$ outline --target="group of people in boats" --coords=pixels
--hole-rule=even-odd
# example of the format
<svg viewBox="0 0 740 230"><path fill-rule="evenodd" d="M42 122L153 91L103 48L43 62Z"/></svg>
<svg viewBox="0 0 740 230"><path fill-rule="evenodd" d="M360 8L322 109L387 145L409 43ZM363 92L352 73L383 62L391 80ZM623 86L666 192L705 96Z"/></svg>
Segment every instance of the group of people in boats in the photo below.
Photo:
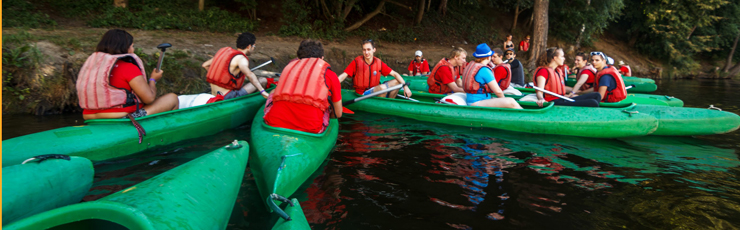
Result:
<svg viewBox="0 0 740 230"><path fill-rule="evenodd" d="M207 103L239 97L258 92L266 99L264 121L271 126L315 133L324 132L331 118L338 118L342 116L341 82L353 77L353 88L358 95L367 95L405 83L401 75L375 56L376 48L373 40L361 41L362 55L357 57L338 76L324 59L324 47L318 40L305 40L300 43L296 57L282 70L280 83L272 93L265 91L267 80L256 76L249 68L249 56L254 52L256 37L250 33L242 33L237 37L236 48L226 47L219 49L213 58L201 64L207 70L206 79L211 87L211 94ZM89 57L81 69L76 87L85 119L118 118L127 117L131 119L180 108L177 95L170 93L156 98L156 83L163 77L163 70L154 69L147 79L143 63L134 53L133 36L124 30L112 29L105 33L96 48L96 52ZM467 52L459 47L453 49L447 57L440 59L431 71L420 50L415 53L415 59L409 66L409 75L428 75L429 92L439 94L465 93L467 105L475 106L523 109L515 99L505 97L505 94L522 95L515 87L525 87L522 63L517 60L513 48L503 51L499 48L491 49L486 43L478 45L472 56L476 59L467 63ZM535 101L541 107L545 101L568 106L599 106L599 102L615 102L626 98L626 90L619 71L609 65L607 56L600 52L592 52L588 55L581 53L576 56L575 69L578 82L573 89L565 86L567 71L563 49L550 47L538 60L539 67L534 71L533 78L536 86L559 95L570 97L573 102L539 91L520 99ZM396 98L399 89L378 95L379 97ZM402 93L407 97L412 97L412 91L405 85ZM381 76L393 76L392 80L380 82Z"/></svg>

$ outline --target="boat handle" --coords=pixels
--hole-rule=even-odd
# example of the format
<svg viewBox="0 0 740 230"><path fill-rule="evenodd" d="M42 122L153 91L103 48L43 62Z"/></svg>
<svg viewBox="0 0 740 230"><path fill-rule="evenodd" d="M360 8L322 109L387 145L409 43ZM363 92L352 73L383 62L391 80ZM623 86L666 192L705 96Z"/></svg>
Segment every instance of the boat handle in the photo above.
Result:
<svg viewBox="0 0 740 230"><path fill-rule="evenodd" d="M272 193L267 199L267 203L271 210L273 211L282 218L288 221L290 221L291 220L290 216L275 203L275 200L278 200L282 202L287 203L292 207L294 205L290 200L285 197L275 193Z"/></svg>
<svg viewBox="0 0 740 230"><path fill-rule="evenodd" d="M722 109L718 107L716 107L712 105L709 105L711 106L707 109L712 109L720 111L722 111Z"/></svg>
<svg viewBox="0 0 740 230"><path fill-rule="evenodd" d="M670 101L671 100L676 97L665 95L665 98Z"/></svg>
<svg viewBox="0 0 740 230"><path fill-rule="evenodd" d="M44 155L40 155L33 157L29 158L22 162L22 164L25 164L32 161L37 160L38 160L38 164L39 163L48 159L61 159L69 161L72 159L67 155L57 154L46 154Z"/></svg>
<svg viewBox="0 0 740 230"><path fill-rule="evenodd" d="M632 111L622 110L622 112L627 113L628 113L631 118L632 114L637 114L640 112L638 111Z"/></svg>

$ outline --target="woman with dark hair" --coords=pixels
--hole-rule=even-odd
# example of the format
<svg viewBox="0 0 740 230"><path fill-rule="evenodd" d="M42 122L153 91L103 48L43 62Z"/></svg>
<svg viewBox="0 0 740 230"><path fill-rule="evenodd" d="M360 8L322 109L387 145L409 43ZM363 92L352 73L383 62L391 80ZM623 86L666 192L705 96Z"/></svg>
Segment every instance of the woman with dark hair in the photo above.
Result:
<svg viewBox="0 0 740 230"><path fill-rule="evenodd" d="M539 56L537 62L539 66L534 72L534 77L535 85L553 93L563 96L566 92L566 88L564 82L564 78L563 74L558 74L555 69L563 64L565 60L563 49L555 47L557 48L549 48ZM537 99L537 103L541 108L544 102L553 102L555 105L570 106L599 107L599 102L601 99L600 93L590 93L571 98L573 102L548 94L538 90L536 93Z"/></svg>
<svg viewBox="0 0 740 230"><path fill-rule="evenodd" d="M575 94L593 92L593 87L594 81L597 71L589 62L588 54L584 53L578 53L575 58L575 66L574 70L577 72L575 76L577 81L573 88L570 96L574 96Z"/></svg>
<svg viewBox="0 0 740 230"><path fill-rule="evenodd" d="M80 71L76 86L80 105L83 109L83 116L85 120L94 119L117 118L129 117L136 118L171 110L178 109L178 98L173 92L156 99L156 82L162 78L162 71L152 70L151 78L147 79L143 63L138 56L134 54L133 36L124 30L112 29L105 33L96 48L96 52L91 55L83 65Z"/></svg>
<svg viewBox="0 0 740 230"><path fill-rule="evenodd" d="M506 36L506 41L504 41L504 49L502 50L512 50L514 49L514 45L512 40L513 38L514 37L510 34Z"/></svg>

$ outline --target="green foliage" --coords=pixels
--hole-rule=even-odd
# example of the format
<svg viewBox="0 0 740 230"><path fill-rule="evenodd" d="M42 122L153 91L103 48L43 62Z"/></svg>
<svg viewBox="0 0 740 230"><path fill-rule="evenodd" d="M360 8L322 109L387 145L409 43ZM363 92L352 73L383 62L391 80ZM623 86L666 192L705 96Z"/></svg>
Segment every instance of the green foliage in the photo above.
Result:
<svg viewBox="0 0 740 230"><path fill-rule="evenodd" d="M4 97L11 97L22 101L30 94L29 81L31 71L37 67L44 57L40 50L37 47L27 44L13 48L7 47L5 41L3 45L2 60L3 70L2 89Z"/></svg>
<svg viewBox="0 0 740 230"><path fill-rule="evenodd" d="M333 21L324 21L319 19L315 19L312 11L313 9L306 0L284 0L282 4L283 17L281 21L284 25L280 28L279 32L281 36L296 36L304 38L326 39L329 40L342 39L346 38L347 34L343 29L344 27L343 23L337 20Z"/></svg>
<svg viewBox="0 0 740 230"><path fill-rule="evenodd" d="M601 0L569 0L567 1L550 1L549 20L549 30L550 34L567 41L575 43L584 25L585 29L581 38L583 43L589 44L593 36L603 33L604 29L621 14L624 5L623 0L611 0L605 1Z"/></svg>
<svg viewBox="0 0 740 230"><path fill-rule="evenodd" d="M148 30L173 29L184 30L222 32L237 32L252 31L257 27L254 21L243 19L237 14L215 8L211 8L203 11L198 11L197 9L171 10L167 11L147 6L144 6L141 11L130 11L129 9L109 6L105 9L102 14L88 21L89 25L95 27L127 27Z"/></svg>
<svg viewBox="0 0 740 230"><path fill-rule="evenodd" d="M462 4L454 4L450 2L448 8L447 15L443 17L438 14L428 13L427 19L421 26L429 26L433 24L439 25L439 28L443 31L434 31L434 33L442 33L446 36L459 37L470 43L487 43L491 45L501 41L498 37L496 28L492 23L491 15L485 12L492 12L496 10L484 5L475 4L468 2L462 2Z"/></svg>
<svg viewBox="0 0 740 230"><path fill-rule="evenodd" d="M57 22L49 18L49 15L37 12L33 4L25 0L5 0L2 4L2 27L19 27L36 28L42 26L56 26Z"/></svg>

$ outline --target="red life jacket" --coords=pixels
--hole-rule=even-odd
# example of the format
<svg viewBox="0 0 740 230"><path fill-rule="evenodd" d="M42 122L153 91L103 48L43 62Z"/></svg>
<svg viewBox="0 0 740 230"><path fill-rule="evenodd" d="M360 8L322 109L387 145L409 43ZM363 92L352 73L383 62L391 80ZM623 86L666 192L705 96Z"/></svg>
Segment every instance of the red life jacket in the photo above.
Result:
<svg viewBox="0 0 740 230"><path fill-rule="evenodd" d="M376 57L373 57L373 60L371 64L366 63L363 56L357 56L354 60L356 66L355 71L355 75L353 81L353 85L356 91L357 92L362 93L366 90L372 87L376 86L380 84L380 80L382 65L382 61Z"/></svg>
<svg viewBox="0 0 740 230"><path fill-rule="evenodd" d="M563 79L565 79L570 70L568 66L564 64L564 65L559 66L555 69L556 71L556 73L560 74Z"/></svg>
<svg viewBox="0 0 740 230"><path fill-rule="evenodd" d="M124 59L137 65L141 71L142 76L146 79L143 63L137 55L133 54L125 54L113 55L102 52L95 52L87 59L80 70L76 85L80 108L95 110L115 108L122 108L140 103L139 98L132 92L124 89L113 87L110 83L111 72L115 64L119 60Z"/></svg>
<svg viewBox="0 0 740 230"><path fill-rule="evenodd" d="M487 84L482 84L476 81L475 82L475 77L481 68L490 68L489 66L481 64L474 61L472 61L465 65L464 71L462 77L463 86L463 90L467 93L474 94L480 94L479 90L483 87L483 93L492 93L493 91L489 88Z"/></svg>
<svg viewBox="0 0 740 230"><path fill-rule="evenodd" d="M595 76L598 71L591 65L587 65L580 69L576 75L576 79L580 78L581 75L586 74L588 75L588 79L586 81L581 87L579 90L583 91L593 87L594 79Z"/></svg>
<svg viewBox="0 0 740 230"><path fill-rule="evenodd" d="M613 68L605 68L598 72L595 78L594 85L594 91L598 92L599 86L599 81L602 76L608 74L614 77L615 81L617 85L613 90L607 91L601 101L604 102L618 102L623 100L627 97L627 92L621 74Z"/></svg>
<svg viewBox="0 0 740 230"><path fill-rule="evenodd" d="M224 47L219 50L214 57L211 65L207 73L207 82L229 90L237 90L243 87L245 79L245 75L241 72L237 75L232 74L230 70L230 64L234 57L239 56L244 56L249 61L248 57L242 52L229 47Z"/></svg>
<svg viewBox="0 0 740 230"><path fill-rule="evenodd" d="M624 72L623 76L631 76L631 68L627 65L623 65L622 67L621 65L620 72ZM627 71L621 71L621 69L625 69Z"/></svg>
<svg viewBox="0 0 740 230"><path fill-rule="evenodd" d="M537 73L542 69L546 69L548 73L546 80L544 89L557 94L561 95L565 95L565 86L563 82L563 79L560 74L556 73L556 71L549 67L539 67L534 71L535 75L534 77L535 85L539 85L537 81ZM553 100L558 99L558 97L544 93L544 99L549 102Z"/></svg>
<svg viewBox="0 0 740 230"><path fill-rule="evenodd" d="M498 65L493 69L501 67L505 69L506 71L506 76L495 76L495 72L494 70L494 75L498 84L502 90L504 90L508 88L511 82L511 69L510 65L506 63L503 63Z"/></svg>
<svg viewBox="0 0 740 230"><path fill-rule="evenodd" d="M412 75L416 75L417 73L421 73L422 65L427 60L423 59L419 62L416 62L415 58L412 62L413 68Z"/></svg>
<svg viewBox="0 0 740 230"><path fill-rule="evenodd" d="M329 64L320 58L304 58L290 63L282 70L280 82L277 87L272 93L272 102L283 101L287 101L295 103L309 105L315 107L324 112L330 107L329 98L329 91L328 84L325 78L326 71L330 68Z"/></svg>
<svg viewBox="0 0 740 230"><path fill-rule="evenodd" d="M441 79L437 78L437 71L442 67L448 67L452 75L453 80L456 80L459 76L456 70L452 65L446 58L442 58L435 66L431 72L427 79L427 83L429 87L429 93L440 94L446 94L452 92L452 91L448 85L442 83Z"/></svg>

